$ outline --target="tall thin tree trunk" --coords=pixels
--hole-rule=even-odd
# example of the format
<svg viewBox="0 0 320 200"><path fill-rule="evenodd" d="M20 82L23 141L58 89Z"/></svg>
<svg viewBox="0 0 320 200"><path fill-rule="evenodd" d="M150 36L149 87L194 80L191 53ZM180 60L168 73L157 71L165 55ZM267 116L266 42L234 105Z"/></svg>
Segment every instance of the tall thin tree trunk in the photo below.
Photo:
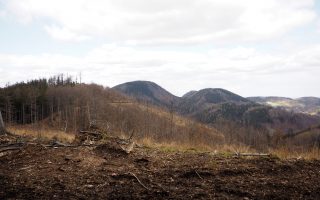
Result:
<svg viewBox="0 0 320 200"><path fill-rule="evenodd" d="M61 117L60 104L60 98L58 98L58 106L57 107L58 111L57 109L58 113L58 118L59 118L58 122L59 130L61 127Z"/></svg>
<svg viewBox="0 0 320 200"><path fill-rule="evenodd" d="M50 107L51 120L51 124L53 124L53 120L54 106L54 101L52 100Z"/></svg>
<svg viewBox="0 0 320 200"><path fill-rule="evenodd" d="M24 126L25 122L25 111L24 104L22 104L22 123Z"/></svg>
<svg viewBox="0 0 320 200"><path fill-rule="evenodd" d="M1 110L0 112L0 135L5 133L5 126L3 120Z"/></svg>
<svg viewBox="0 0 320 200"><path fill-rule="evenodd" d="M33 111L32 100L31 98L30 105L30 121L32 125L33 122Z"/></svg>

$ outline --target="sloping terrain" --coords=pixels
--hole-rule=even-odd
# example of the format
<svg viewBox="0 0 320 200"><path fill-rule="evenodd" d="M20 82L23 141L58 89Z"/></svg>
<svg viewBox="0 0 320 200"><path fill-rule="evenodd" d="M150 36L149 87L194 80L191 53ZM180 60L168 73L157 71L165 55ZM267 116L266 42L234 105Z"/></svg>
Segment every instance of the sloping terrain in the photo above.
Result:
<svg viewBox="0 0 320 200"><path fill-rule="evenodd" d="M45 80L24 83L16 84L9 87L0 89L0 109L5 117L5 123L13 124L38 126L39 131L43 127L59 131L66 132L76 133L80 130L86 130L92 127L100 127L106 134L113 135L127 135L133 131L136 138L141 139L147 138L157 142L161 142L198 145L212 145L223 142L224 138L223 134L215 129L183 117L177 115L167 109L162 109L151 104L140 103L112 89L93 84L77 84L73 83L65 84L50 84ZM157 97L163 97L156 91L154 91Z"/></svg>
<svg viewBox="0 0 320 200"><path fill-rule="evenodd" d="M269 105L260 104L223 89L205 89L198 92L187 93L182 99L178 107L179 112L183 115L192 117L194 119L203 123L210 124L217 127L220 126L221 121L226 122L226 125L220 128L219 130L226 133L226 126L231 126L231 124L237 124L237 128L244 128L249 129L252 127L271 135L275 130L280 130L284 133L286 133L290 130L296 130L303 129L316 124L319 122L320 118L316 116L312 116L302 113L293 113L281 108L276 108ZM275 97L271 99L280 101L289 100L288 98L281 98ZM316 103L318 102L312 101Z"/></svg>
<svg viewBox="0 0 320 200"><path fill-rule="evenodd" d="M5 151L0 151L0 199L192 199L320 199L320 161L292 160L281 160L272 157L262 158L243 158L207 153L185 152L165 152L158 149L151 149L143 147L135 148L133 152L128 154L106 145L69 147L47 147L40 144L26 144L17 150Z"/></svg>
<svg viewBox="0 0 320 200"><path fill-rule="evenodd" d="M171 94L156 84L151 82L141 81L137 81L114 87L119 87L118 91L131 96L139 100L148 99L155 105L165 108L171 108L179 114L183 116L189 117L197 121L217 127L219 128L221 121L228 123L218 130L225 133L227 124L238 124L235 126L245 128L252 127L262 129L266 133L271 134L277 130L281 130L281 132L286 133L290 130L295 130L304 129L310 126L317 124L320 119L318 116L311 116L307 113L292 113L290 109L284 109L289 107L297 109L310 109L309 111L315 112L314 108L319 104L316 98L302 98L297 100L281 97L273 97L261 98L259 97L245 98L226 90L218 88L209 88L198 91L191 91L187 93L180 98L175 97ZM169 106L166 100L171 98L155 98L155 94L158 93L162 96L172 97L173 107Z"/></svg>
<svg viewBox="0 0 320 200"><path fill-rule="evenodd" d="M246 99L250 99L248 100L259 103L272 102L288 102L293 100L293 99L285 97L281 97L272 96L268 97L249 97Z"/></svg>
<svg viewBox="0 0 320 200"><path fill-rule="evenodd" d="M310 126L315 125L319 122L320 118L318 116L314 116L302 113L295 113L289 112L280 108L273 108L269 106L266 106L249 103L245 104L224 103L222 104L215 105L201 112L196 112L193 116L194 119L198 119L200 122L208 124L215 124L221 120L233 122L245 127L246 126L250 126L262 128L277 129L281 130L285 133L289 129L297 130L306 128Z"/></svg>
<svg viewBox="0 0 320 200"><path fill-rule="evenodd" d="M305 97L294 99L282 97L249 97L248 99L255 102L265 105L268 105L274 107L278 107L286 109L287 111L291 111L299 113L304 113L314 115L320 115L320 98L314 97Z"/></svg>

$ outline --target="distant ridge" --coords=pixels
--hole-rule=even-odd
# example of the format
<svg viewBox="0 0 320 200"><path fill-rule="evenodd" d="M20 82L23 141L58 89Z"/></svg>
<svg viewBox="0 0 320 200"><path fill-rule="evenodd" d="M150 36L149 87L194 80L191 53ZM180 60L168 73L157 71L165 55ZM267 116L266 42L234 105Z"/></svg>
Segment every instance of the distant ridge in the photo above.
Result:
<svg viewBox="0 0 320 200"><path fill-rule="evenodd" d="M255 96L257 97L249 97L246 99L250 99L248 100L256 102L259 103L257 102L273 101L289 101L293 100L293 99L286 97L271 96L263 97Z"/></svg>
<svg viewBox="0 0 320 200"><path fill-rule="evenodd" d="M250 97L246 98L257 103L274 107L278 107L286 109L286 110L295 112L300 113L305 113L313 115L320 115L320 98L314 97L303 97L295 99L288 98L284 97Z"/></svg>

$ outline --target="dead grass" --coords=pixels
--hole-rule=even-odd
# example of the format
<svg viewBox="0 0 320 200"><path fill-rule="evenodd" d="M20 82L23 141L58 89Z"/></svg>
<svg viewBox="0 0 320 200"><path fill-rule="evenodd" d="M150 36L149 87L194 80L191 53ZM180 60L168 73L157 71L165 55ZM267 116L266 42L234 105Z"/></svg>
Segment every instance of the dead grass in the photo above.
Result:
<svg viewBox="0 0 320 200"><path fill-rule="evenodd" d="M210 146L202 144L188 144L186 143L182 144L174 142L157 142L155 141L151 138L144 138L137 141L137 142L142 145L149 148L155 148L165 152L184 152L207 153L211 153L215 155L230 156L236 155L234 154L237 153L249 153L249 152L253 153L257 152L255 150L248 147L249 146L241 145L220 145Z"/></svg>
<svg viewBox="0 0 320 200"><path fill-rule="evenodd" d="M304 150L306 149L298 149L294 150L286 148L280 148L272 150L271 151L272 154L282 159L298 159L315 160L315 159L318 160L320 159L320 149L316 147L310 149Z"/></svg>
<svg viewBox="0 0 320 200"><path fill-rule="evenodd" d="M216 148L205 145L199 145L183 144L175 142L157 142L152 139L152 138L147 137L138 140L137 143L149 148L155 148L161 150L165 152L212 152L216 150L214 149Z"/></svg>
<svg viewBox="0 0 320 200"><path fill-rule="evenodd" d="M56 139L59 141L69 143L73 142L75 138L75 135L70 133L66 133L62 131L49 129L48 128L40 127L30 125L27 125L23 126L13 126L7 127L8 131L14 134L22 136L29 136L35 138L37 138L43 140L49 140Z"/></svg>
<svg viewBox="0 0 320 200"><path fill-rule="evenodd" d="M269 153L273 156L277 157L281 159L295 159L316 160L320 160L320 149L316 147L308 150L304 149L297 149L295 150L283 148L277 149L271 149L267 152L260 152L245 145L236 145L230 144L218 145L213 147L199 144L200 145L180 144L173 142L156 142L151 138L143 138L136 142L150 148L155 148L165 152L193 152L197 153L204 152L211 153L215 155L226 156L226 157L233 156L237 153Z"/></svg>

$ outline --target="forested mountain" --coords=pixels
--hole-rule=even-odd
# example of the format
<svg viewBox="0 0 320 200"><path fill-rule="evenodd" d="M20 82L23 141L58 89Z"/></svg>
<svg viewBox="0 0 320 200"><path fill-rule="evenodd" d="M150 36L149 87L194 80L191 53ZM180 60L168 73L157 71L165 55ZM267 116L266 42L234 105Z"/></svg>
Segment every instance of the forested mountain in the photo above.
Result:
<svg viewBox="0 0 320 200"><path fill-rule="evenodd" d="M129 96L133 97L138 100L142 102L148 102L154 105L160 106L164 106L170 108L173 103L178 102L179 98L170 93L166 90L164 89L160 86L152 82L148 81L132 81L134 82L129 82L118 85L112 88Z"/></svg>

